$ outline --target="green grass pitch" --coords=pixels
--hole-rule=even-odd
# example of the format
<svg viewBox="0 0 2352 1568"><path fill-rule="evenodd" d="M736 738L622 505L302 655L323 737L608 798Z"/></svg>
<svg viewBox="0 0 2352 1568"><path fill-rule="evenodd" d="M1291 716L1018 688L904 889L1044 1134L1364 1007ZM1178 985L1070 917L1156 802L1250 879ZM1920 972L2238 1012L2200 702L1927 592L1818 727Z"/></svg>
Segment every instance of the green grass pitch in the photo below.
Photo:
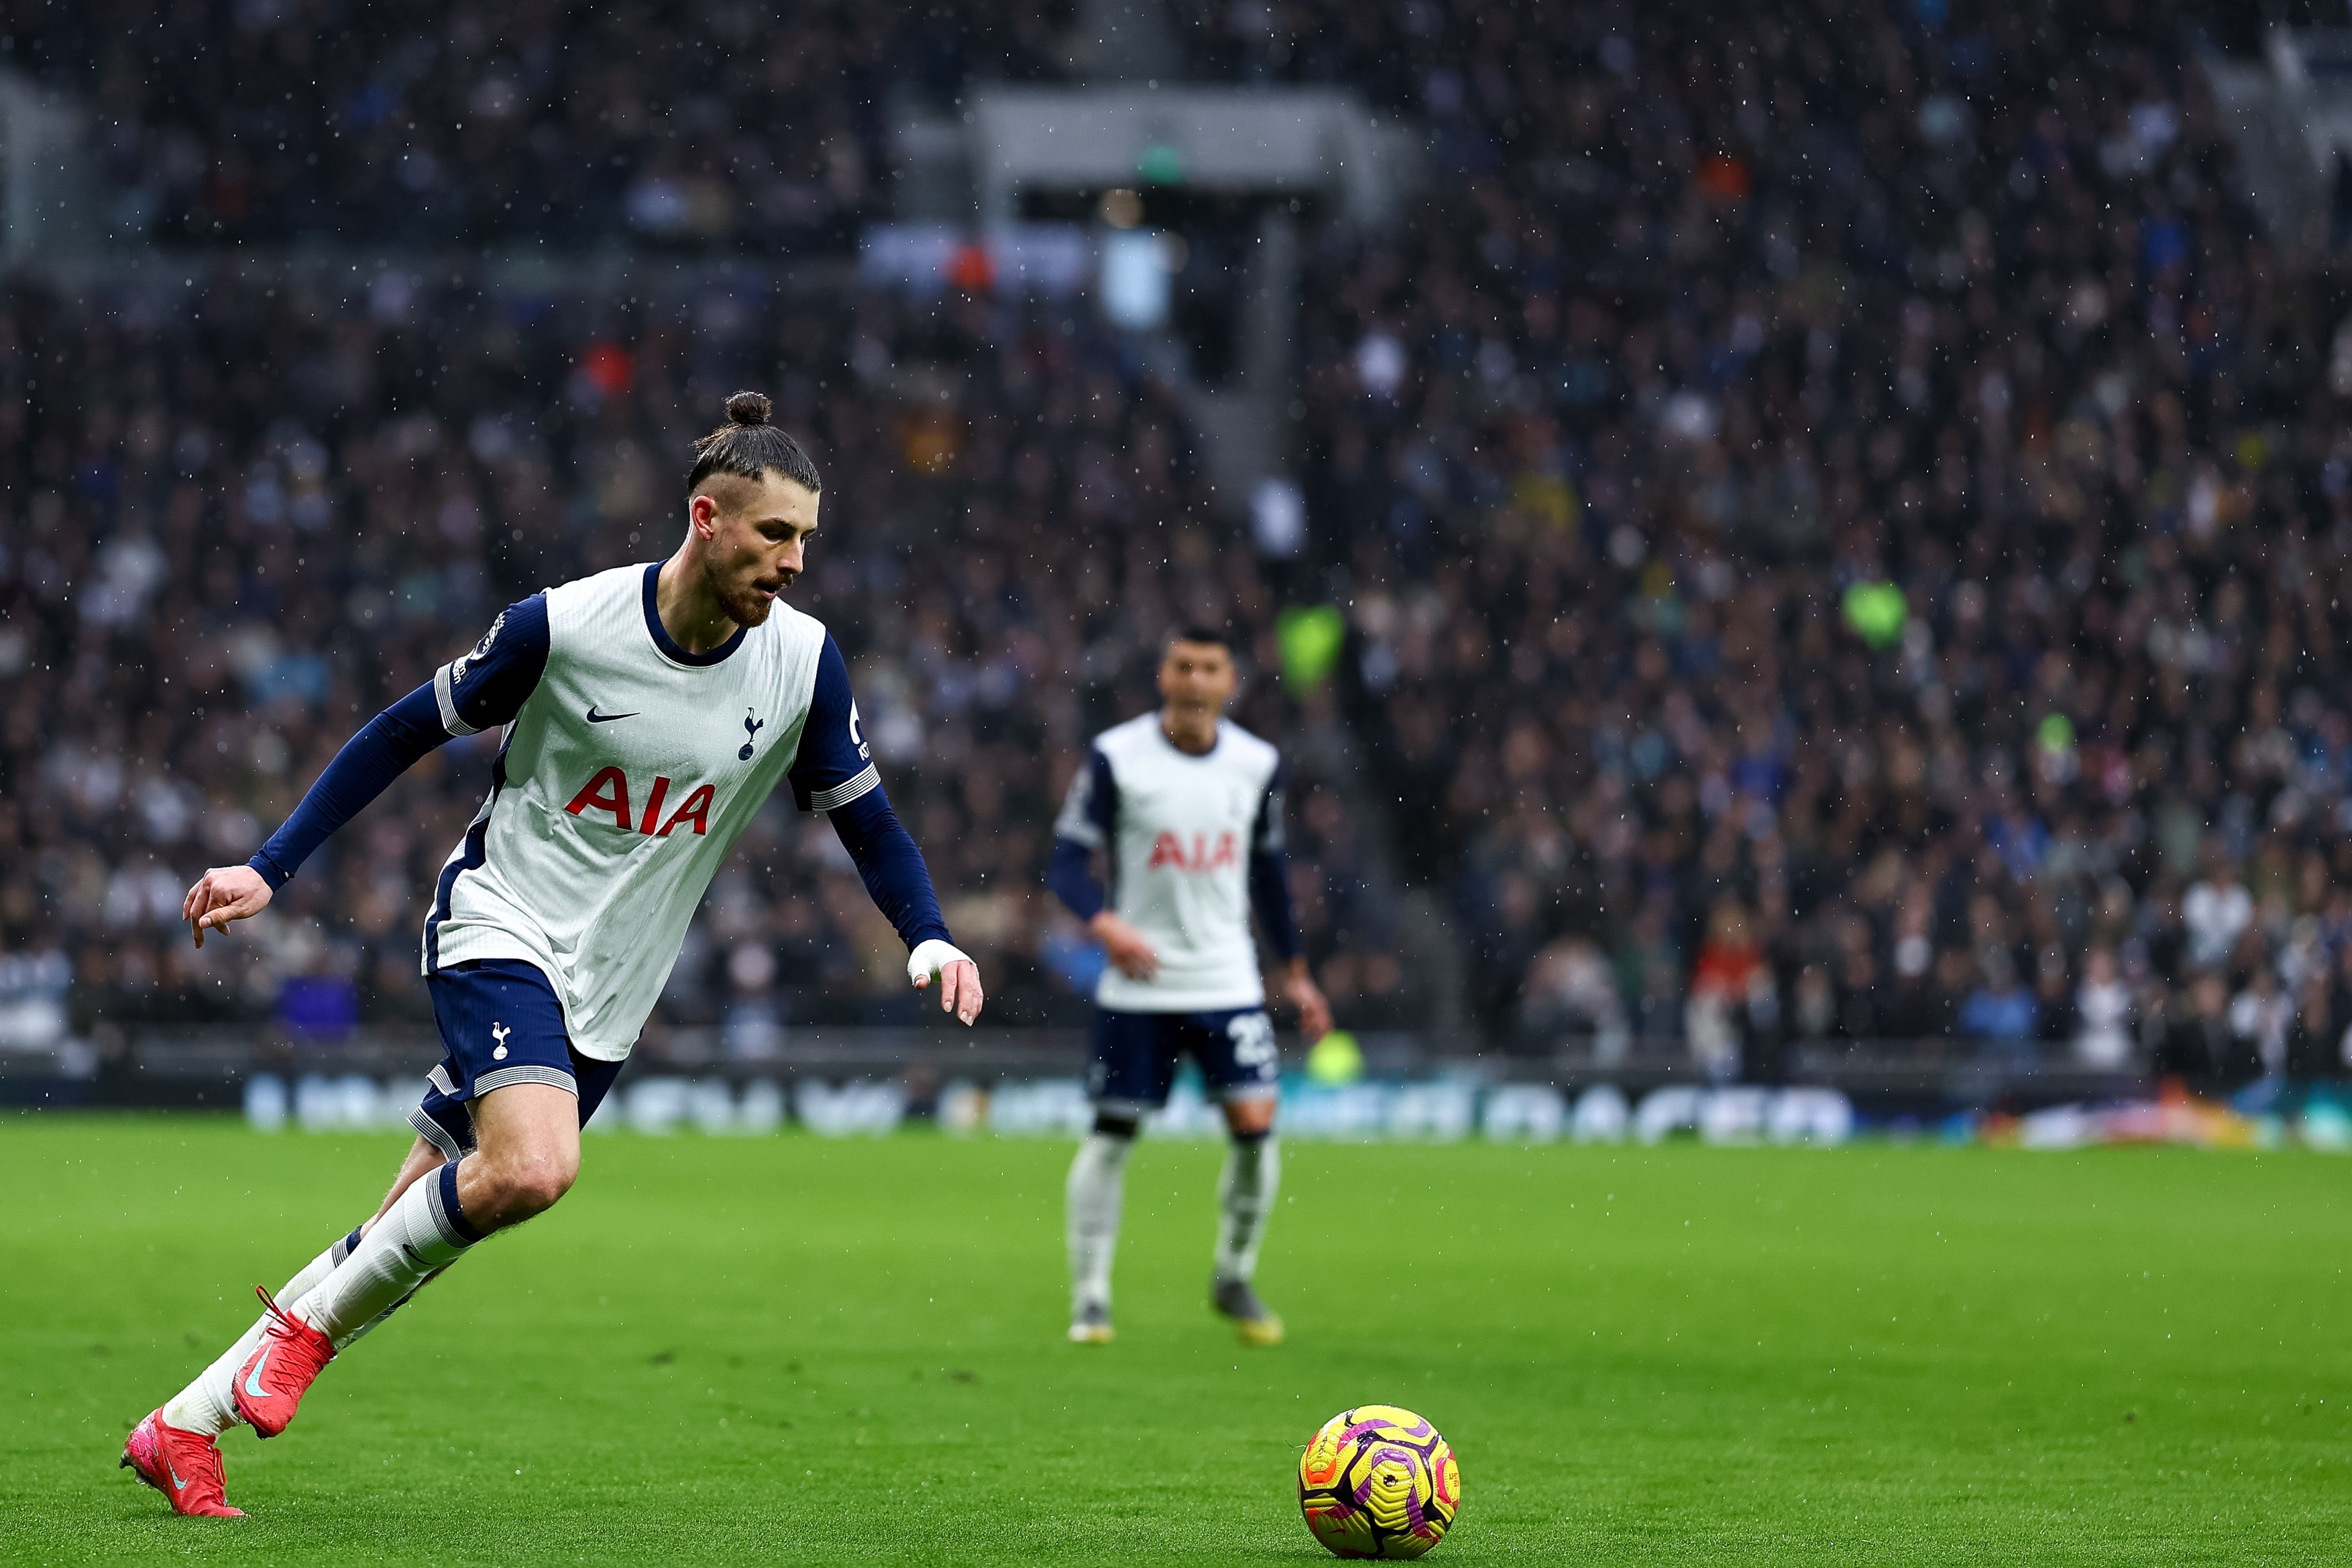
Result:
<svg viewBox="0 0 2352 1568"><path fill-rule="evenodd" d="M285 1438L226 1440L235 1521L180 1521L114 1464L124 1432L252 1317L252 1281L272 1283L373 1205L399 1140L253 1134L226 1119L5 1117L0 1143L0 1558L12 1562L1312 1563L1325 1559L1297 1519L1293 1466L1313 1427L1353 1403L1395 1401L1432 1417L1460 1452L1466 1502L1440 1563L2160 1563L2341 1562L2352 1539L2352 1164L2312 1155L2118 1152L2063 1155L1866 1144L1835 1151L1293 1145L1260 1283L1292 1327L1286 1347L1245 1352L1204 1307L1215 1145L1146 1143L1130 1168L1115 1346L1066 1345L1059 1216L1066 1145L909 1133L878 1141L594 1138L580 1186L553 1214L488 1246L329 1370Z"/></svg>

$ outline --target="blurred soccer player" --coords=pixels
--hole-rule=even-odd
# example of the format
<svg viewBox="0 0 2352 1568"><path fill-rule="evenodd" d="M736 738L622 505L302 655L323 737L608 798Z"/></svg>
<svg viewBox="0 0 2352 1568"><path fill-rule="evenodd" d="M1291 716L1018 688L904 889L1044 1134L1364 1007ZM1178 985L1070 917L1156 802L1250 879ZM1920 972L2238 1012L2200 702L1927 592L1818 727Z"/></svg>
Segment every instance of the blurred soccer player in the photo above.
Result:
<svg viewBox="0 0 2352 1568"><path fill-rule="evenodd" d="M969 1026L983 1005L977 967L952 945L921 855L891 810L863 739L842 653L821 624L777 601L801 573L820 510L820 478L798 443L767 423L768 399L741 392L728 399L729 424L696 444L684 542L666 563L617 568L531 595L503 611L476 646L376 718L341 750L286 822L247 866L208 870L184 901L195 941L260 911L312 852L412 764L446 740L504 725L487 798L441 872L423 933L423 965L446 1053L410 1119L419 1135L377 1214L300 1269L238 1342L132 1432L122 1459L184 1514L228 1515L216 1435L241 1420L267 1437L283 1431L323 1365L488 1235L546 1211L571 1187L580 1165L580 1131L617 1075L677 957L689 921L717 868L781 780L804 809L827 813L871 895L909 948L908 976Z"/></svg>
<svg viewBox="0 0 2352 1568"><path fill-rule="evenodd" d="M1284 986L1310 1040L1331 1028L1330 1011L1300 955L1285 877L1281 762L1276 748L1222 718L1238 679L1224 634L1187 627L1169 644L1158 675L1163 707L1097 735L1058 818L1048 884L1104 946L1109 963L1097 989L1088 1086L1097 1114L1067 1177L1067 1238L1073 1289L1072 1341L1100 1343L1110 1340L1110 1275L1123 1195L1123 1170L1143 1115L1165 1104L1180 1058L1192 1056L1222 1107L1233 1141L1221 1179L1211 1301L1248 1344L1278 1343L1283 1324L1254 1292L1255 1264L1278 1186L1279 1157L1274 1128L1280 1068L1251 928L1251 913L1285 963ZM1108 863L1108 898L1090 865L1098 850Z"/></svg>

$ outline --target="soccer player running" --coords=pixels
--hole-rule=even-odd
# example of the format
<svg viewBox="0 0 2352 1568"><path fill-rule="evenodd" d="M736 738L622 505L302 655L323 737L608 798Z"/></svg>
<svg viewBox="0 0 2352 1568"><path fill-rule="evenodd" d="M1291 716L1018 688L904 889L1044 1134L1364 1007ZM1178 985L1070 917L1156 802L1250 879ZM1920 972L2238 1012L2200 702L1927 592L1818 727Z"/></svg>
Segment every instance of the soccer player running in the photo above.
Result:
<svg viewBox="0 0 2352 1568"><path fill-rule="evenodd" d="M1280 1068L1250 924L1251 911L1285 963L1284 986L1309 1040L1330 1030L1330 1008L1309 975L1292 919L1284 855L1282 770L1276 748L1222 718L1238 683L1231 646L1223 633L1197 626L1179 631L1167 647L1158 675L1162 707L1097 735L1058 816L1048 885L1104 946L1109 963L1097 986L1088 1080L1096 1118L1066 1179L1066 1234L1073 1288L1072 1342L1100 1344L1112 1339L1110 1276L1123 1197L1123 1170L1143 1115L1165 1104L1181 1057L1192 1055L1222 1108L1233 1142L1221 1176L1211 1300L1248 1345L1278 1344L1283 1323L1255 1295L1252 1276L1277 1190L1280 1160L1274 1129ZM1098 850L1108 863L1108 898L1090 864Z"/></svg>
<svg viewBox="0 0 2352 1568"><path fill-rule="evenodd" d="M910 950L908 976L969 1026L984 1001L976 965L951 944L922 856L890 808L862 735L843 655L822 624L777 601L801 573L820 511L820 476L801 446L767 422L769 399L741 392L728 399L729 424L695 444L685 541L666 563L617 568L547 590L508 607L474 647L371 721L337 755L286 822L247 866L209 870L185 898L194 942L260 911L317 847L417 760L448 740L503 725L488 796L440 873L423 932L423 966L446 1054L410 1119L419 1134L377 1213L295 1274L241 1339L132 1432L121 1459L183 1513L229 1517L216 1436L241 1420L267 1438L283 1431L323 1366L486 1237L546 1211L572 1186L581 1163L580 1131L617 1075L677 957L688 922L717 868L781 780L803 809L827 813L872 897Z"/></svg>

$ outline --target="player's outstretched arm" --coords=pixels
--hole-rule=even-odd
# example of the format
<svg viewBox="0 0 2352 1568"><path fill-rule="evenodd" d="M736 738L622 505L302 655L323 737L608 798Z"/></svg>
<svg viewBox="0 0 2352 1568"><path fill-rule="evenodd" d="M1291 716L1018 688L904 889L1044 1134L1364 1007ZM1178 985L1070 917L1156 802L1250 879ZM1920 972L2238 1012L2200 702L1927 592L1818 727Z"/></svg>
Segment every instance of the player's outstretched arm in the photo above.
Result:
<svg viewBox="0 0 2352 1568"><path fill-rule="evenodd" d="M1139 930L1108 907L1104 889L1092 866L1095 854L1108 851L1115 830L1118 790L1111 767L1100 749L1091 749L1086 763L1075 775L1055 826L1055 837L1045 877L1046 885L1104 948L1108 963L1131 980L1149 981L1157 974L1160 963L1156 950Z"/></svg>
<svg viewBox="0 0 2352 1568"><path fill-rule="evenodd" d="M877 784L854 801L834 807L830 815L837 835L858 870L870 897L909 947L908 979L917 989L928 989L937 980L940 1006L968 1026L978 1019L984 999L976 963L953 945L924 860Z"/></svg>
<svg viewBox="0 0 2352 1568"><path fill-rule="evenodd" d="M508 607L469 653L441 668L434 678L381 712L340 750L286 821L244 868L213 868L190 890L183 905L196 946L202 947L206 933L257 913L327 838L373 801L411 765L450 739L512 720L543 672L548 645L544 596L536 595Z"/></svg>
<svg viewBox="0 0 2352 1568"><path fill-rule="evenodd" d="M985 1001L976 963L952 944L929 874L919 849L890 805L862 736L845 658L828 633L820 658L801 748L789 777L801 808L826 813L877 909L889 920L909 949L909 981L918 990L937 986L941 1009L970 1026L977 1018Z"/></svg>
<svg viewBox="0 0 2352 1568"><path fill-rule="evenodd" d="M1155 949L1139 930L1110 909L1091 864L1092 852L1085 843L1067 837L1057 837L1046 873L1046 885L1104 948L1108 961L1128 977L1147 982L1157 974L1160 962Z"/></svg>
<svg viewBox="0 0 2352 1568"><path fill-rule="evenodd" d="M829 815L841 841L856 865L871 899L909 947L908 975L916 989L929 989L936 980L940 1007L969 1026L979 1016L984 998L976 964L952 944L924 860L877 782L856 799L833 807Z"/></svg>
<svg viewBox="0 0 2352 1568"><path fill-rule="evenodd" d="M415 763L449 737L439 722L433 688L423 685L381 713L341 749L283 825L245 867L211 868L188 892L183 907L197 948L203 946L206 931L224 931L231 922L257 914L316 848Z"/></svg>
<svg viewBox="0 0 2352 1568"><path fill-rule="evenodd" d="M1298 1014L1300 1033L1307 1041L1313 1042L1332 1030L1335 1022L1328 1000L1311 977L1304 955L1298 955L1290 961L1285 971L1285 994Z"/></svg>
<svg viewBox="0 0 2352 1568"><path fill-rule="evenodd" d="M1283 821L1285 785L1280 770L1270 782L1253 831L1248 873L1250 901L1261 930L1284 962L1284 994L1297 1012L1301 1035L1311 1043L1331 1030L1334 1022L1328 1001L1311 977L1297 931L1289 892Z"/></svg>

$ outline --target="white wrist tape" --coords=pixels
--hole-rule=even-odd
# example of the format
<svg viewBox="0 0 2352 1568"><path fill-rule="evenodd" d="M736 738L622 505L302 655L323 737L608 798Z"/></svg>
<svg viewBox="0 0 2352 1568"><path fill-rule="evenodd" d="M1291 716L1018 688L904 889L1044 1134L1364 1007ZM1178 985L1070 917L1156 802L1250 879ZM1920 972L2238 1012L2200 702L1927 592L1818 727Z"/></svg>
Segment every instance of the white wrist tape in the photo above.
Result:
<svg viewBox="0 0 2352 1568"><path fill-rule="evenodd" d="M936 981L940 972L952 963L972 962L968 955L947 942L938 939L926 939L912 951L907 964L910 982Z"/></svg>

